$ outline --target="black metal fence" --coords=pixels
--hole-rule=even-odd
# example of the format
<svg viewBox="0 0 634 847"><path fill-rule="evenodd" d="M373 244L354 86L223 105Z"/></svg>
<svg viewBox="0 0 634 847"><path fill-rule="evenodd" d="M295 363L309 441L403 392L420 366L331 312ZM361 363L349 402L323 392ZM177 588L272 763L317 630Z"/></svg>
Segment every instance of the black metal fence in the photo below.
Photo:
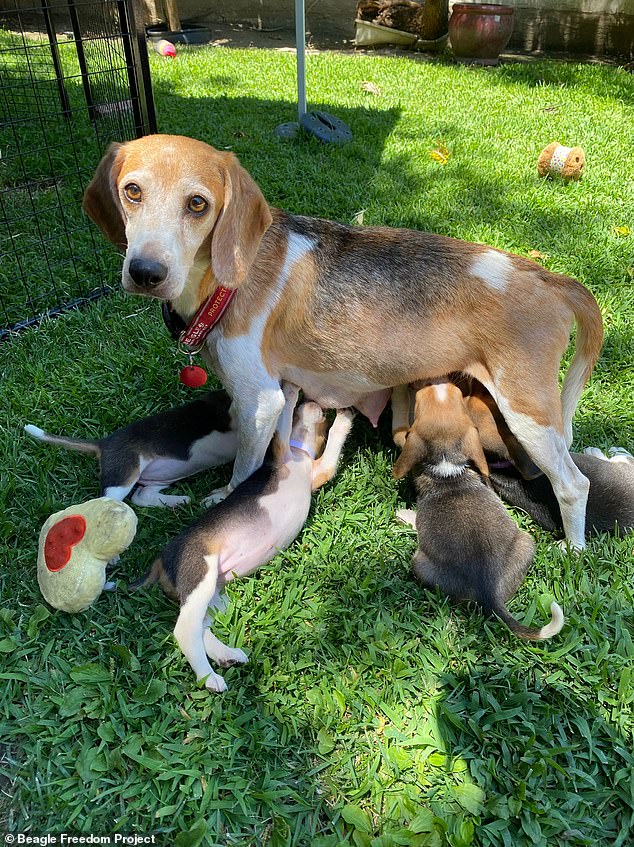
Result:
<svg viewBox="0 0 634 847"><path fill-rule="evenodd" d="M108 144L156 131L145 36L135 17L135 0L102 0L98 2L76 2L65 0L12 0L0 3L0 339L49 315L102 295L117 279L121 263L80 210L83 191Z"/></svg>

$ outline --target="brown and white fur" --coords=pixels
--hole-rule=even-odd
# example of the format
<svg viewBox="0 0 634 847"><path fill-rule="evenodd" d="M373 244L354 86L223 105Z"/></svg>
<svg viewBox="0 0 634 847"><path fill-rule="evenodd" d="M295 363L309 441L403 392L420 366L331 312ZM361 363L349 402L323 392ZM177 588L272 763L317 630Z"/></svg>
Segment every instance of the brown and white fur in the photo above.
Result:
<svg viewBox="0 0 634 847"><path fill-rule="evenodd" d="M268 205L259 188L233 155L186 137L157 135L110 146L85 192L83 208L113 243L126 252L122 276L124 290L171 302L177 314L187 322L218 284L238 290L223 319L207 337L204 357L232 397L240 437L229 492L260 466L284 404L281 381L290 380L324 408L356 407L374 421L388 400L391 387L460 371L479 379L490 391L514 435L549 478L559 503L569 544L584 547L584 519L588 482L568 456L574 410L602 346L602 321L596 301L582 285L526 259L489 247L424 232L378 227L353 227L325 220L292 215ZM559 365L576 321L576 349L560 394L558 385Z"/></svg>
<svg viewBox="0 0 634 847"><path fill-rule="evenodd" d="M560 632L564 620L561 608L555 603L551 604L552 622L536 630L519 624L506 608L506 604L522 581L533 558L534 546L530 536L519 529L498 498L486 483L487 467L476 428L468 417L460 389L452 383L438 382L421 388L416 393L414 422L407 433L402 452L393 469L394 478L400 478L414 468L417 494L417 511L400 510L397 517L416 528L418 535L418 546L412 561L412 568L419 581L428 588L438 587L454 600L475 600L486 612L497 614L518 637L534 640L549 638Z"/></svg>
<svg viewBox="0 0 634 847"><path fill-rule="evenodd" d="M339 410L329 432L326 449L319 459L313 460L323 441L325 423L322 411L316 403L307 402L297 407L295 414L288 447L284 447L284 435L275 434L263 465L241 484L222 502L207 512L192 525L169 543L144 577L132 587L159 581L166 592L180 602L180 611L174 632L176 640L199 680L205 679L207 689L218 692L227 689L223 677L213 671L209 659L221 667L248 661L242 650L226 647L211 631L210 605L217 605L218 591L233 578L247 575L292 543L303 527L309 512L312 491L334 475L340 453L350 428L354 414L352 410Z"/></svg>
<svg viewBox="0 0 634 847"><path fill-rule="evenodd" d="M189 502L189 496L163 494L163 489L177 481L204 470L227 463L235 458L237 447L237 435L230 409L231 401L228 394L221 389L202 394L192 402L136 421L101 439L87 440L49 434L38 427L27 423L24 428L27 433L38 440L93 455L99 459L101 495L122 501L131 494L131 501L140 506L177 506Z"/></svg>

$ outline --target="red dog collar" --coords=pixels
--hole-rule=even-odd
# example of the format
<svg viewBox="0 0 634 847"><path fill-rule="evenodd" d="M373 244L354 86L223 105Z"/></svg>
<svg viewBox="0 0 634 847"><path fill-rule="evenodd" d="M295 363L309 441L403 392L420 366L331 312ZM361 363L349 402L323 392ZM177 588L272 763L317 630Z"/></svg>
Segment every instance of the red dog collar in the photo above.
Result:
<svg viewBox="0 0 634 847"><path fill-rule="evenodd" d="M203 369L192 364L192 356L201 349L207 336L223 316L236 293L236 289L229 289L219 285L198 310L189 324L179 335L179 350L189 356L189 364L180 371L180 381L189 387L199 387L207 381L207 374Z"/></svg>

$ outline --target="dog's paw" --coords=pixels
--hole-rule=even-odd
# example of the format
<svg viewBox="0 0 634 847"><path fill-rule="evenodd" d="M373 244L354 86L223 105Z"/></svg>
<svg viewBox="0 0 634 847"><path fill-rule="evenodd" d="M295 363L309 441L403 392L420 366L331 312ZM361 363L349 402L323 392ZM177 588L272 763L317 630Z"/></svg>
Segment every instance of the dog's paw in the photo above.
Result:
<svg viewBox="0 0 634 847"><path fill-rule="evenodd" d="M601 449L597 447L587 447L582 451L586 455L592 456L596 458L607 460L607 457Z"/></svg>
<svg viewBox="0 0 634 847"><path fill-rule="evenodd" d="M396 511L395 516L397 521L403 524L410 526L415 529L416 527L416 514L415 510L402 508Z"/></svg>
<svg viewBox="0 0 634 847"><path fill-rule="evenodd" d="M580 545L574 545L569 542L569 540L564 538L564 539L559 540L555 543L555 547L563 554L579 554L586 546L585 542Z"/></svg>
<svg viewBox="0 0 634 847"><path fill-rule="evenodd" d="M131 498L131 502L139 506L173 508L190 503L190 497L186 495L178 495L162 494L162 487L138 485L132 494Z"/></svg>
<svg viewBox="0 0 634 847"><path fill-rule="evenodd" d="M238 664L246 664L249 660L247 654L242 650L238 648L227 648L226 653L222 656L217 658L217 661L220 667L226 668Z"/></svg>
<svg viewBox="0 0 634 847"><path fill-rule="evenodd" d="M634 463L634 456L624 448L613 446L608 449L609 461L617 463L628 463L626 464Z"/></svg>
<svg viewBox="0 0 634 847"><path fill-rule="evenodd" d="M213 491L210 495L203 500L202 503L205 508L209 508L223 501L230 494L233 489L229 484Z"/></svg>
<svg viewBox="0 0 634 847"><path fill-rule="evenodd" d="M223 677L211 671L204 679L205 687L210 691L217 693L221 693L227 690L227 685Z"/></svg>

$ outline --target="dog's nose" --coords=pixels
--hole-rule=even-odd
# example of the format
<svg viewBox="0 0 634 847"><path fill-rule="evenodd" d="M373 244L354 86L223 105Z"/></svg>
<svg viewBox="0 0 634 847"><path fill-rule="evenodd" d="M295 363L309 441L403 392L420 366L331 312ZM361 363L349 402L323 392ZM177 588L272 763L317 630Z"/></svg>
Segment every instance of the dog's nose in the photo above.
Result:
<svg viewBox="0 0 634 847"><path fill-rule="evenodd" d="M161 262L145 258L135 258L130 261L128 269L128 273L136 285L145 288L151 288L156 286L165 280L168 270L167 266Z"/></svg>

